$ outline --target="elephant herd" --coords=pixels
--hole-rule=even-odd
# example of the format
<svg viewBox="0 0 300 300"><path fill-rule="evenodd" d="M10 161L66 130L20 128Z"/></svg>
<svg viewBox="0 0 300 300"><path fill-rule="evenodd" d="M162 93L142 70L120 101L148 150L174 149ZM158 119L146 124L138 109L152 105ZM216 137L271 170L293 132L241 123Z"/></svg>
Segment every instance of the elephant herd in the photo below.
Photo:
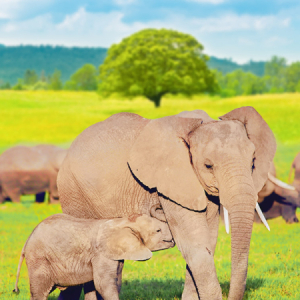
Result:
<svg viewBox="0 0 300 300"><path fill-rule="evenodd" d="M295 170L295 179L291 186L277 179L273 161L276 149L275 137L267 124L253 107L241 107L227 113L215 120L202 110L180 112L180 114L151 120L132 113L121 113L113 115L104 121L94 124L82 132L74 141L68 151L54 146L41 145L34 147L19 146L8 150L0 156L0 203L9 198L13 201L19 201L22 194L36 194L47 191L50 195L50 202L55 202L59 198L63 212L76 218L91 219L109 219L127 217L136 214L152 215L153 206L160 212L162 219L166 220L172 236L186 263L186 276L182 299L222 299L222 293L217 277L213 258L217 240L220 211L223 207L226 220L230 221L232 254L229 300L242 299L245 290L248 264L248 258L253 221L261 222L255 210L261 215L261 210L267 219L281 216L289 223L298 222L295 209L300 206L300 153L295 159L291 167ZM74 293L75 288L68 288L60 294L59 299L80 299Z"/></svg>

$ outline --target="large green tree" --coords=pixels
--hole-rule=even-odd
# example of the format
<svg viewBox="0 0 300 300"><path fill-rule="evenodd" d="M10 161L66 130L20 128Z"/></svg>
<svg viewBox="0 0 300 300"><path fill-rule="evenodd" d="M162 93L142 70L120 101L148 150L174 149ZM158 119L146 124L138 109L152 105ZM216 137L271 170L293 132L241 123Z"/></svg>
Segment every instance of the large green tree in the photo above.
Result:
<svg viewBox="0 0 300 300"><path fill-rule="evenodd" d="M104 97L116 92L128 96L143 95L155 103L156 107L160 106L160 102L163 95L167 93L175 94L180 93L188 95L205 92L214 92L218 86L213 72L209 70L206 63L209 58L203 54L203 47L195 38L190 35L181 33L173 30L159 29L146 29L132 35L122 40L121 43L113 45L108 51L107 56L104 62L100 67L100 81L99 90Z"/></svg>

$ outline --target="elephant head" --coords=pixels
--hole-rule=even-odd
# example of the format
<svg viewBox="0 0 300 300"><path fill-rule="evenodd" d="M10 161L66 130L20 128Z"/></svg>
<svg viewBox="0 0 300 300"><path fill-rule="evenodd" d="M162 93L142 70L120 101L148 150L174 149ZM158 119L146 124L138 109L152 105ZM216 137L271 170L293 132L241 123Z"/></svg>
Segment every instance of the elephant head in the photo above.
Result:
<svg viewBox="0 0 300 300"><path fill-rule="evenodd" d="M128 163L132 173L143 186L151 190L155 190L164 197L187 209L202 212L207 208L208 200L208 195L217 196L220 202L229 212L232 234L231 238L232 246L232 262L231 283L229 299L241 299L244 293L247 274L248 256L254 216L254 211L257 201L257 195L267 180L269 168L275 154L276 146L274 135L267 124L253 107L243 107L234 110L221 117L219 122L206 117L201 119L201 111L189 115L188 113L152 120L147 124L134 143Z"/></svg>
<svg viewBox="0 0 300 300"><path fill-rule="evenodd" d="M105 257L115 260L149 260L152 256L152 251L171 248L175 245L167 223L158 220L147 215L133 215L121 221L117 219L107 221L104 228L100 227L97 238L97 248L99 248Z"/></svg>
<svg viewBox="0 0 300 300"><path fill-rule="evenodd" d="M298 190L293 186L281 181L277 178L270 172L268 175L268 180L262 191L258 194L261 207L263 211L266 218L269 219L281 216L284 218L287 223L299 222L296 213L297 207L300 207L300 194Z"/></svg>

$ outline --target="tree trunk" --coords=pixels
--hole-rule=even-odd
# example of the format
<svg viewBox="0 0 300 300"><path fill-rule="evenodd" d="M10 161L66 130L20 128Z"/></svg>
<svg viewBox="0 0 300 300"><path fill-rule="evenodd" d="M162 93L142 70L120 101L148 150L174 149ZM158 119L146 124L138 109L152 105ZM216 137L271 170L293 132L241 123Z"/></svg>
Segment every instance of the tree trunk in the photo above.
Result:
<svg viewBox="0 0 300 300"><path fill-rule="evenodd" d="M160 107L160 105L161 99L164 94L165 93L161 93L151 96L147 97L150 101L154 102L156 108L159 107Z"/></svg>

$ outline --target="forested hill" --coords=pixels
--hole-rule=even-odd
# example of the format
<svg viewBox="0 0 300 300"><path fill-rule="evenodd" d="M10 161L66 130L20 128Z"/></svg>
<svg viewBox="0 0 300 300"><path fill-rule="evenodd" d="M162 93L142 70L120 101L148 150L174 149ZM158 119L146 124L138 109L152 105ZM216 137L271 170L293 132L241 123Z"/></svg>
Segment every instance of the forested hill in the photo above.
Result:
<svg viewBox="0 0 300 300"><path fill-rule="evenodd" d="M72 48L57 46L5 46L0 44L0 82L10 82L11 84L15 84L19 78L23 78L25 71L29 69L31 70L35 70L39 76L43 75L47 76L52 74L56 69L61 71L61 78L64 82L69 79L72 74L86 63L90 63L98 67L103 61L107 52L107 48L86 48L72 47ZM210 68L219 70L225 74L234 70L239 69L251 72L259 76L264 75L264 62L252 62L242 65L236 63L229 59L221 59L211 56L208 64Z"/></svg>
<svg viewBox="0 0 300 300"><path fill-rule="evenodd" d="M265 62L261 61L257 62L251 61L245 64L238 64L234 62L230 59L222 59L211 56L209 61L208 64L211 69L216 69L220 71L224 74L230 73L231 72L237 69L241 69L245 72L250 72L258 76L262 76L264 75L265 67Z"/></svg>
<svg viewBox="0 0 300 300"><path fill-rule="evenodd" d="M54 47L50 46L2 46L0 49L0 80L14 84L16 83L18 78L23 78L26 69L35 70L39 77L43 72L45 76L50 75L57 69L61 71L61 77L62 81L68 80L73 73L87 63L93 64L98 67L103 62L107 52L107 48L85 48L73 47L71 48L58 46Z"/></svg>

